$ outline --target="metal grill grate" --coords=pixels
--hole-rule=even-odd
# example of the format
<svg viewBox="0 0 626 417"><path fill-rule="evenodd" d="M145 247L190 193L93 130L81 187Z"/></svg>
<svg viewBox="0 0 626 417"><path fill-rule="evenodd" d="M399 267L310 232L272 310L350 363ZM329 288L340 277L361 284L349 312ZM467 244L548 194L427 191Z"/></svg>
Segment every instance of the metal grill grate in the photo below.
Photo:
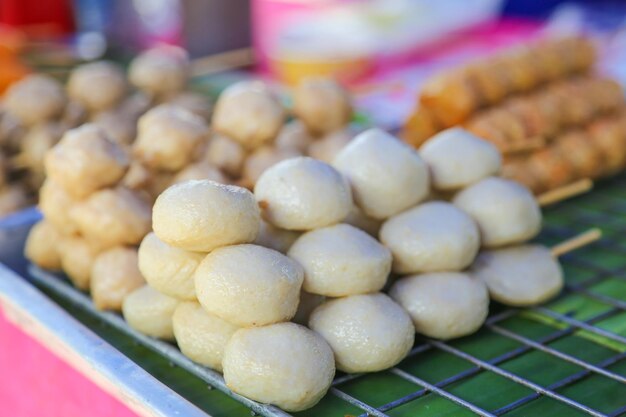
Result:
<svg viewBox="0 0 626 417"><path fill-rule="evenodd" d="M390 399L377 398L373 390L354 388L360 384L370 385L377 374L339 375L334 381L327 399L332 396L364 416L376 416L427 415L439 415L426 406L420 407L419 401L435 396L458 408L448 410L451 415L463 411L482 416L520 415L532 405L546 399L551 401L550 406L563 408L560 413L570 415L615 416L626 415L626 231L626 192L626 176L601 185L592 193L546 211L546 226L540 240L549 245L592 226L599 226L604 229L606 237L600 242L562 259L568 281L564 295L547 305L530 309L503 309L497 306L481 331L474 336L450 342L420 339L403 363L380 375L394 381L386 386L402 385L401 393ZM231 392L225 385L220 374L198 365L183 356L175 346L146 337L129 328L118 314L97 312L88 297L53 275L31 266L31 273L35 282L57 293L164 356L169 360L246 405L254 412L266 416L289 416L278 408L256 403ZM517 396L510 401L487 401L474 394L460 394L460 387L487 374ZM433 361L432 355L445 356L449 361L463 364L460 370L444 377L421 375L414 368L417 364L439 366L444 362ZM528 361L529 372L511 367L514 363L530 356L542 358L554 367L545 384L528 374L539 361ZM599 391L609 391L607 399L599 402L572 389L595 377L592 383ZM329 415L329 410L336 411L333 415L346 415L345 408L325 405L300 415ZM490 343L499 347L493 354L484 354ZM480 383L480 390L494 389L497 385ZM590 355L595 350L601 351L603 355ZM542 331L529 332L536 327Z"/></svg>

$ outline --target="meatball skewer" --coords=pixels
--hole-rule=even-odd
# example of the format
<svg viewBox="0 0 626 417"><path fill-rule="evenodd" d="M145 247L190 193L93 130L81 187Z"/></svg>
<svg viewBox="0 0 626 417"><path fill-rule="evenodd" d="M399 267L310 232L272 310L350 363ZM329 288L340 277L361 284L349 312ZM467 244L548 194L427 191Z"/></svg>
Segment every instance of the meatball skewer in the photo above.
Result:
<svg viewBox="0 0 626 417"><path fill-rule="evenodd" d="M558 261L560 256L598 240L601 236L600 229L592 229L586 232L565 241L550 248L535 244L530 244L485 251L480 254L471 269L471 273L486 284L492 299L507 305L520 307L540 304L550 299L560 292L564 285L563 272Z"/></svg>
<svg viewBox="0 0 626 417"><path fill-rule="evenodd" d="M476 222L480 230L483 246L490 248L525 242L535 236L540 232L542 217L540 207L557 202L581 193L587 191L590 187L587 181L558 190L540 197L536 199L528 189L517 182L497 177L488 177L462 190L453 197L453 204L468 213Z"/></svg>

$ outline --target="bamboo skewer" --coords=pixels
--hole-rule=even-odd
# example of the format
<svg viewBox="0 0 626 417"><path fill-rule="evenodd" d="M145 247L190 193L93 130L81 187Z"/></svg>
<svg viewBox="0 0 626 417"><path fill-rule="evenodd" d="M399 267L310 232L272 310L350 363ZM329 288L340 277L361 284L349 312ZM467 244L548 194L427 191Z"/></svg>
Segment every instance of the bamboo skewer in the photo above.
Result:
<svg viewBox="0 0 626 417"><path fill-rule="evenodd" d="M232 69L248 66L254 64L254 57L252 49L248 47L246 48L237 49L192 60L191 65L191 76L196 77L208 75Z"/></svg>
<svg viewBox="0 0 626 417"><path fill-rule="evenodd" d="M601 230L597 228L593 228L583 233L566 240L556 245L551 248L551 252L554 257L557 258L567 253L580 248L598 240L601 238L602 234Z"/></svg>
<svg viewBox="0 0 626 417"><path fill-rule="evenodd" d="M589 191L593 187L593 183L589 178L585 178L541 194L536 198L541 207L547 206Z"/></svg>

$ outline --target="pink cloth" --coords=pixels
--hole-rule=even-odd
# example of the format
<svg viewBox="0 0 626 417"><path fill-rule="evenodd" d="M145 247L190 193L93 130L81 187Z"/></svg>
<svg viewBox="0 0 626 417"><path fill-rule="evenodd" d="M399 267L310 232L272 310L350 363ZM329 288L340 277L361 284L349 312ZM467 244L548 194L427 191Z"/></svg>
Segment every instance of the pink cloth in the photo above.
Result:
<svg viewBox="0 0 626 417"><path fill-rule="evenodd" d="M136 414L115 398L102 390L90 380L85 377L7 320L0 309L0 417L114 417L136 417Z"/></svg>

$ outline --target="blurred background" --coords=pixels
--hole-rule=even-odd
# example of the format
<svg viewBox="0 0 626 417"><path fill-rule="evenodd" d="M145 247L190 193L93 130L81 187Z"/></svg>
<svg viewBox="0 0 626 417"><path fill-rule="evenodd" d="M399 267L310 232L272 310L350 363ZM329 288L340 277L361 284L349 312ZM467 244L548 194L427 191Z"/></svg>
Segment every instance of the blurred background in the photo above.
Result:
<svg viewBox="0 0 626 417"><path fill-rule="evenodd" d="M421 80L438 69L543 35L577 32L592 33L602 47L601 69L621 81L626 80L625 32L626 1L494 0L259 0L0 0L0 90L33 69L63 77L71 67L85 61L105 58L126 62L139 51L161 43L183 46L194 59L195 82L214 92L238 78L260 77L281 85L291 85L309 75L330 75L339 79L353 90L357 106L372 123L391 128L399 126L412 108ZM222 69L244 69L224 73Z"/></svg>

